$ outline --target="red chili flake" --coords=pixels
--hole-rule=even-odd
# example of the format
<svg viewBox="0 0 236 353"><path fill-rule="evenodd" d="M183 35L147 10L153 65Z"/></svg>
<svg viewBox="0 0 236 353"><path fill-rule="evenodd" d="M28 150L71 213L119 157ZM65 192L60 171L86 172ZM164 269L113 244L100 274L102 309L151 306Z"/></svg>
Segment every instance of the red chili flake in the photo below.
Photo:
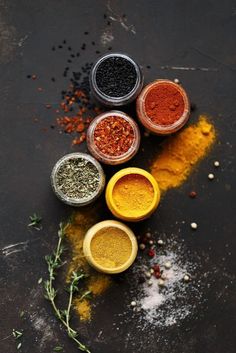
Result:
<svg viewBox="0 0 236 353"><path fill-rule="evenodd" d="M155 255L155 251L152 249L151 248L148 252L148 256L150 257L154 257Z"/></svg>
<svg viewBox="0 0 236 353"><path fill-rule="evenodd" d="M197 194L195 191L192 191L189 193L189 197L192 198L196 198Z"/></svg>
<svg viewBox="0 0 236 353"><path fill-rule="evenodd" d="M51 108L51 104L46 104L46 108L49 109Z"/></svg>
<svg viewBox="0 0 236 353"><path fill-rule="evenodd" d="M34 80L36 80L37 76L34 74L30 77Z"/></svg>
<svg viewBox="0 0 236 353"><path fill-rule="evenodd" d="M40 92L44 90L43 89L42 87L38 87L38 91Z"/></svg>
<svg viewBox="0 0 236 353"><path fill-rule="evenodd" d="M154 264L153 267L154 272L160 272L160 266L158 264Z"/></svg>
<svg viewBox="0 0 236 353"><path fill-rule="evenodd" d="M154 272L154 276L158 279L161 278L161 273L159 272Z"/></svg>
<svg viewBox="0 0 236 353"><path fill-rule="evenodd" d="M94 136L95 144L97 147L103 154L111 156L118 156L122 155L128 151L132 145L134 138L134 132L133 128L130 123L123 118L118 116L108 116L100 121L97 125L94 132Z"/></svg>

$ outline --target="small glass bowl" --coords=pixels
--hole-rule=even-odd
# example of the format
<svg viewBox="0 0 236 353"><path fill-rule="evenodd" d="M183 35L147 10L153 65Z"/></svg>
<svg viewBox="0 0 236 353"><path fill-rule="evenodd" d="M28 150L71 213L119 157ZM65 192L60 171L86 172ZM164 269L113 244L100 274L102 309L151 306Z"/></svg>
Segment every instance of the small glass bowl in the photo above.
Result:
<svg viewBox="0 0 236 353"><path fill-rule="evenodd" d="M125 54L119 53L110 53L104 55L97 60L92 68L90 75L90 83L91 91L95 98L101 103L108 106L120 106L125 105L131 102L136 99L142 88L143 84L143 75L140 66L129 56ZM136 71L137 77L135 85L129 93L124 96L120 97L113 97L105 94L98 88L96 80L96 76L97 70L102 61L103 61L111 57L121 57L127 60L132 63Z"/></svg>
<svg viewBox="0 0 236 353"><path fill-rule="evenodd" d="M150 131L158 135L165 135L173 133L177 131L183 127L187 122L189 118L190 112L190 105L188 97L184 89L180 85L175 83L172 81L165 79L159 79L149 84L143 89L138 98L136 102L136 111L139 119L142 124ZM154 123L148 116L145 109L145 102L147 94L156 86L163 84L171 85L176 88L181 95L183 99L184 103L184 110L182 116L176 121L170 125L162 125Z"/></svg>
<svg viewBox="0 0 236 353"><path fill-rule="evenodd" d="M99 162L91 156L89 154L78 152L74 152L76 153L71 153L64 156L60 159L58 160L53 168L51 175L51 182L52 188L56 196L63 202L71 206L73 206L78 207L87 205L93 202L99 197L103 190L105 186L105 175L103 170ZM99 175L99 186L98 184L97 190L95 190L93 194L86 198L79 199L73 198L71 198L66 195L58 188L57 181L57 173L60 167L68 160L73 159L78 159L76 158L83 159L84 159L90 162L95 166L98 171Z"/></svg>
<svg viewBox="0 0 236 353"><path fill-rule="evenodd" d="M108 112L100 114L92 121L87 131L87 145L90 152L94 157L104 164L115 165L124 163L130 160L137 152L139 148L140 144L140 132L138 126L134 120L126 114L120 111L113 110ZM134 138L133 142L128 151L120 155L116 156L112 156L104 153L96 146L94 138L94 133L97 126L102 120L111 116L114 117L119 117L127 121L131 126L133 130L134 134Z"/></svg>

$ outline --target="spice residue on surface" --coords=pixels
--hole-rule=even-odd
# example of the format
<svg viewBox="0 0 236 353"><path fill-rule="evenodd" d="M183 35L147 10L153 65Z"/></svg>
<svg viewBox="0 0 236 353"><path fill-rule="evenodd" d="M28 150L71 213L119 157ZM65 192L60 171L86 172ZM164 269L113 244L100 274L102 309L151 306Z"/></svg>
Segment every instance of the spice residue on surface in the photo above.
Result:
<svg viewBox="0 0 236 353"><path fill-rule="evenodd" d="M145 108L147 116L156 124L163 125L171 125L181 117L184 111L185 103L184 105L184 100L180 92L172 85L163 83L155 86L148 92L145 98Z"/></svg>
<svg viewBox="0 0 236 353"><path fill-rule="evenodd" d="M131 254L132 249L132 245L130 240L127 234L122 230L116 227L108 227L98 231L93 238L91 242L91 253L93 257L97 264L106 268L115 268L123 265L129 258Z"/></svg>
<svg viewBox="0 0 236 353"><path fill-rule="evenodd" d="M202 115L199 119L197 123L190 126L179 132L179 133L165 141L162 146L162 151L153 161L151 165L151 173L157 181L162 191L163 191L180 186L186 179L191 172L194 165L200 161L206 154L215 141L216 137L216 132L214 127L207 117Z"/></svg>
<svg viewBox="0 0 236 353"><path fill-rule="evenodd" d="M140 215L140 213L145 212L151 205L153 201L154 193L153 187L146 177L138 174L132 174L124 176L117 181L113 189L113 200L117 208L124 214L128 214L135 217Z"/></svg>
<svg viewBox="0 0 236 353"><path fill-rule="evenodd" d="M90 291L92 296L95 297L103 293L110 286L111 282L111 276L97 272L90 267L87 262L84 256L83 251L83 243L84 237L89 228L95 224L99 219L98 213L96 207L91 207L78 211L75 213L71 222L68 226L66 232L67 239L70 245L72 253L72 257L68 267L67 275L67 279L69 280L73 271L81 269L90 276L85 280L85 290ZM81 321L86 321L90 320L92 314L91 299L87 297L87 298L82 299L79 297L74 300L74 307L79 316Z"/></svg>
<svg viewBox="0 0 236 353"><path fill-rule="evenodd" d="M127 152L131 147L134 140L134 131L131 125L128 121L123 118L119 116L110 116L101 120L97 125L94 131L94 140L97 147L103 154L111 156L119 156Z"/></svg>

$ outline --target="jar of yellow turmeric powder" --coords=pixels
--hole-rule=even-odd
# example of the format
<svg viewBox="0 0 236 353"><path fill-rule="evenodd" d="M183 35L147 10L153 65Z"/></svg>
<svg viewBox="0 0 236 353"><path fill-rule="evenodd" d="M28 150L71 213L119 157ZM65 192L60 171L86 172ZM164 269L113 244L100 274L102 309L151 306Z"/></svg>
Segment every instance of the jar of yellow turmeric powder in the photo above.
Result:
<svg viewBox="0 0 236 353"><path fill-rule="evenodd" d="M96 224L89 229L85 236L83 244L83 251L88 263L98 271L111 274L119 273L124 271L132 265L137 255L138 247L136 238L131 229L124 224L120 222L112 220L106 220Z"/></svg>
<svg viewBox="0 0 236 353"><path fill-rule="evenodd" d="M122 219L122 220L134 222L143 220L149 217L156 209L160 200L160 192L158 184L152 175L146 171L140 168L136 168L132 167L123 169L116 173L110 180L107 186L106 193L106 200L108 207L115 217Z"/></svg>

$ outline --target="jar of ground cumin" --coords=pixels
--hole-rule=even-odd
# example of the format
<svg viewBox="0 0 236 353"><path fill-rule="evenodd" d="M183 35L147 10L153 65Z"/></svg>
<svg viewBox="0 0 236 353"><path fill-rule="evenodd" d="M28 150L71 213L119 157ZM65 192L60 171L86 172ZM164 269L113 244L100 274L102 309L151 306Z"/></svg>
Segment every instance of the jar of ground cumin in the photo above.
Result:
<svg viewBox="0 0 236 353"><path fill-rule="evenodd" d="M90 74L90 83L91 91L95 98L103 104L109 106L119 106L127 104L133 101L141 91L143 83L143 74L138 64L128 55L120 53L110 53L102 56L95 63Z"/></svg>
<svg viewBox="0 0 236 353"><path fill-rule="evenodd" d="M105 164L116 165L126 162L132 158L138 151L140 144L140 134L138 126L134 120L126 114L120 111L113 110L99 115L93 120L88 129L87 134L87 143L90 153L97 159Z"/></svg>
<svg viewBox="0 0 236 353"><path fill-rule="evenodd" d="M136 109L139 120L147 129L156 134L163 135L174 133L184 126L188 120L190 112L190 105L188 97L184 89L180 85L165 79L156 80L145 87L140 94L136 102Z"/></svg>

